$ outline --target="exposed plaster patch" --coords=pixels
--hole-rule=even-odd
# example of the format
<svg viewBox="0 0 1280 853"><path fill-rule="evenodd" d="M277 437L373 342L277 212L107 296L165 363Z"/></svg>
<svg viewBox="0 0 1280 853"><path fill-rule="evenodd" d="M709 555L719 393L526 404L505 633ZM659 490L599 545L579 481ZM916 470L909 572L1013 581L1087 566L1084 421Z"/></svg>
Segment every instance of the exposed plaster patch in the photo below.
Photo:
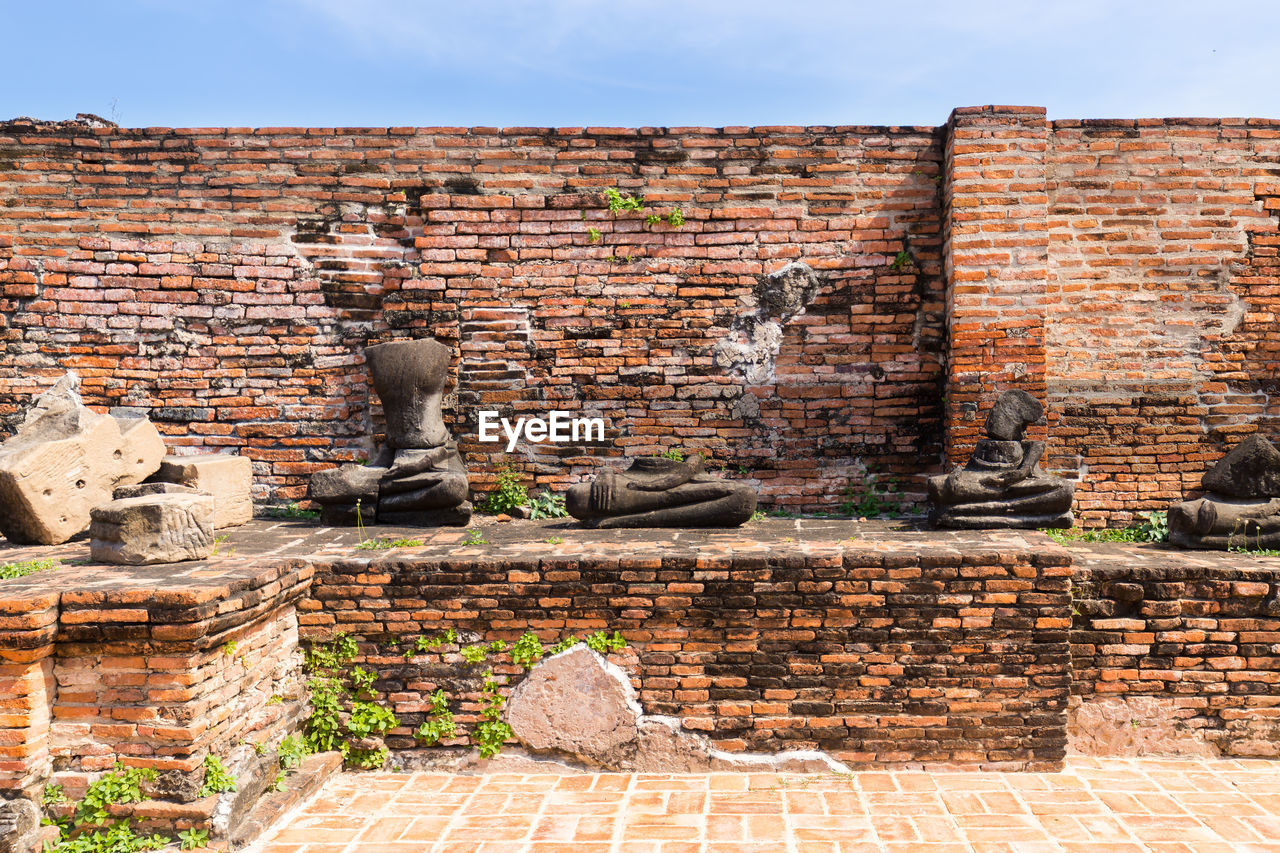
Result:
<svg viewBox="0 0 1280 853"><path fill-rule="evenodd" d="M803 262L793 262L774 273L761 277L754 293L755 310L734 319L728 336L717 343L714 349L715 363L752 386L773 383L776 359L781 347L784 324L801 313L816 297L823 284L813 269Z"/></svg>

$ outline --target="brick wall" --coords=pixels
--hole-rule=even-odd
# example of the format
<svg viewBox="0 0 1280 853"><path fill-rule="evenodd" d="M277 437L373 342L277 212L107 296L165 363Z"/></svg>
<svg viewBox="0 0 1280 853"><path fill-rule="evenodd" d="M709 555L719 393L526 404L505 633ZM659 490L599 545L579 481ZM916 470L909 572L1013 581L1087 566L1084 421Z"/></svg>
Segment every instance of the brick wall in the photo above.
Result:
<svg viewBox="0 0 1280 853"><path fill-rule="evenodd" d="M1075 568L1071 652L1076 717L1093 709L1080 710L1079 705L1118 700L1129 706L1122 715L1132 728L1161 727L1159 748L1186 750L1205 743L1223 755L1280 757L1280 654L1276 653L1280 639L1280 586L1274 566L1232 565L1227 560L1161 560L1148 553L1091 560ZM1093 718L1094 727L1102 729L1117 716L1113 713ZM1087 735L1105 740L1105 731Z"/></svg>
<svg viewBox="0 0 1280 853"><path fill-rule="evenodd" d="M212 753L236 765L244 739L271 744L295 727L304 704L295 601L306 592L311 570L295 561L276 561L265 567L249 562L213 573L202 563L158 570L63 566L55 571L3 581L0 616L0 797L38 798L42 786L51 781L65 786L69 798L78 798L90 781L119 761L131 766L154 768L161 774L150 800L132 811L150 827L208 826L217 798L197 798L204 758Z"/></svg>
<svg viewBox="0 0 1280 853"><path fill-rule="evenodd" d="M379 688L399 714L404 735L426 717L427 695L440 686L467 697L462 712L475 714L480 668L444 664L433 654L408 663L401 654L419 636L435 636L452 627L471 642L514 639L531 629L548 644L570 633L620 630L636 648L630 671L645 711L679 717L686 729L703 733L725 750L766 752L815 747L853 765L931 762L1038 769L1058 766L1065 749L1065 715L1068 689L1069 555L1047 542L1033 550L1004 544L903 542L742 548L724 556L675 547L641 550L621 545L558 557L487 555L474 548L457 556L318 560L310 598L299 605L303 639L329 639L337 630L366 637L364 661L380 672Z"/></svg>
<svg viewBox="0 0 1280 853"><path fill-rule="evenodd" d="M947 128L944 236L949 337L946 395L946 454L951 465L963 464L982 433L987 409L1003 391L1018 388L1045 400L1045 288L1049 246L1045 224L1047 128L1042 107L985 107L954 110ZM1034 426L1027 431L1030 438L1044 439L1044 427Z"/></svg>
<svg viewBox="0 0 1280 853"><path fill-rule="evenodd" d="M870 467L895 476L913 493L940 463L943 314L938 203L942 137L934 128L498 129L475 128L130 130L12 123L0 128L0 341L0 412L11 413L67 367L81 372L88 403L148 412L174 446L239 450L253 458L258 499L301 499L309 474L337 461L363 458L380 419L359 354L366 343L432 334L455 346L457 386L446 411L481 490L490 483L503 451L476 441L477 410L529 416L554 408L609 420L605 442L581 446L523 445L511 461L542 485L561 488L592 472L603 458L681 447L758 484L769 504L827 510ZM804 311L782 324L775 352L752 336L760 304L759 277L799 260L815 268L824 284ZM645 196L652 213L683 211L681 228L607 213L601 192L610 187ZM722 353L725 340L764 352L757 373Z"/></svg>
<svg viewBox="0 0 1280 853"><path fill-rule="evenodd" d="M1086 522L1127 521L1135 510L1161 509L1198 485L1201 474L1241 436L1258 429L1277 439L1277 310L1280 306L1275 162L1280 154L1280 122L1238 119L1173 119L1125 121L1059 121L1052 124L1049 169L1050 298L1047 343L1050 407L1055 416L1048 462L1082 477L1076 509Z"/></svg>
<svg viewBox="0 0 1280 853"><path fill-rule="evenodd" d="M478 409L525 416L556 408L609 419L606 441L582 446L520 445L512 460L535 485L559 489L590 474L602 460L680 446L759 486L765 506L828 510L871 469L919 497L924 476L964 459L996 394L1020 386L1047 401L1050 468L1079 479L1077 508L1085 524L1121 523L1179 497L1229 445L1255 429L1276 435L1280 338L1276 333L1280 122L1250 118L1046 122L1040 107L958 108L944 127L643 128L113 129L78 123L0 123L0 417L11 414L67 367L81 371L89 403L149 413L176 447L240 450L253 458L258 500L301 499L310 472L367 454L381 419L359 356L366 343L432 334L454 345L456 385L446 412L482 491L505 454L475 440ZM796 259L812 265L825 283L804 311L780 323L776 351L761 333L760 276ZM646 195L650 213L684 212L682 228L606 211L603 189Z"/></svg>

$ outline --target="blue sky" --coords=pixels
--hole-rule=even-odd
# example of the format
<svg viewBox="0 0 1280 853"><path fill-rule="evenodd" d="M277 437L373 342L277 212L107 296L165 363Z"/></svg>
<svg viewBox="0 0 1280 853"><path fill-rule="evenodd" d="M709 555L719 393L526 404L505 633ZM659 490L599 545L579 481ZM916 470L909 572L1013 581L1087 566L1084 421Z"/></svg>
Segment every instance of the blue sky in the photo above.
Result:
<svg viewBox="0 0 1280 853"><path fill-rule="evenodd" d="M87 2L0 0L0 23L6 32L0 59L0 119L23 115L55 120L90 111L129 126L624 125L941 124L954 106L992 103L1045 105L1051 118L1198 116L1280 116L1276 45L1280 42L1280 3L1275 0L954 0L950 2L851 2L786 0L546 0L542 2L389 0L98 0Z"/></svg>

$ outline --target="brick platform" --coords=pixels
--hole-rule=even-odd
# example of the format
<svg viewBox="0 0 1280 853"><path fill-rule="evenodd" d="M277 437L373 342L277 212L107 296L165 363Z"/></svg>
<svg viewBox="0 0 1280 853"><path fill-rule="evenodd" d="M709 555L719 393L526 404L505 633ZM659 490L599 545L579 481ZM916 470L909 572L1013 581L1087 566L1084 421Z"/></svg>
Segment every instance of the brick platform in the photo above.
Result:
<svg viewBox="0 0 1280 853"><path fill-rule="evenodd" d="M379 537L419 536L422 546L370 552L354 549L360 532L295 521L257 521L233 531L211 560L177 566L131 567L88 565L86 541L49 548L0 547L0 562L57 555L63 567L0 583L1 703L0 784L9 795L33 795L51 778L73 795L116 759L182 776L196 773L205 755L231 752L242 742L272 742L296 726L301 707L298 642L345 631L359 636L362 660L379 671L377 686L403 723L387 741L402 750L425 710L424 694L442 685L461 695L460 722L475 716L478 684L457 655L428 662L404 659L405 642L453 627L469 641L515 638L530 629L548 643L570 633L621 629L632 646L616 659L627 669L647 711L675 715L725 749L771 752L800 747L820 747L854 767L933 764L1032 769L1059 767L1071 729L1078 748L1112 749L1099 724L1092 741L1079 735L1088 714L1121 696L1130 719L1153 714L1173 725L1161 749L1274 756L1280 560L1235 554L1186 553L1150 546L1075 543L1064 549L1036 532L932 533L906 525L817 519L768 519L735 531L590 531L564 521L498 523L483 517L475 523L486 544L462 545L466 531L374 528ZM157 826L210 825L215 803L210 799L144 802L134 812Z"/></svg>
<svg viewBox="0 0 1280 853"><path fill-rule="evenodd" d="M441 536L461 540L461 532L436 534L429 546L380 557L317 558L310 598L299 606L303 636L321 638L340 630L370 638L365 657L384 676L380 684L406 720L415 721L442 675L402 660L402 641L452 628L484 641L513 639L532 629L547 643L570 633L619 629L637 648L630 672L647 711L681 717L685 728L706 733L724 749L775 752L789 748L820 748L852 764L896 764L927 761L1035 768L1056 766L1064 753L1063 727L1068 676L1069 556L1041 534L895 531L849 521L767 521L733 532L580 531L565 525L512 525L522 542L495 535L489 545L465 547L440 543ZM552 546L538 540L553 531L566 541Z"/></svg>

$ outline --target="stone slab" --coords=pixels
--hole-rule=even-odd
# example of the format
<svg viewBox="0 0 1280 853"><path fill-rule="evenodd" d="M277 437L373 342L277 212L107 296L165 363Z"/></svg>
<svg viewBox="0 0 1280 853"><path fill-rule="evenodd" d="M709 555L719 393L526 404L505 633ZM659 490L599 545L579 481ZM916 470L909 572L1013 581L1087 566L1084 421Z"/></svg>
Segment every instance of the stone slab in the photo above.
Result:
<svg viewBox="0 0 1280 853"><path fill-rule="evenodd" d="M212 496L173 484L150 484L124 492L125 496L92 511L90 554L93 559L113 563L133 565L179 562L204 559L211 554L215 542L213 522L214 504ZM164 493L148 494L144 492L157 487L168 487Z"/></svg>
<svg viewBox="0 0 1280 853"><path fill-rule="evenodd" d="M216 453L187 456L165 456L159 469L150 479L154 481L177 483L210 494L214 501L213 525L218 530L247 523L253 516L252 495L253 468L251 459L241 455Z"/></svg>

